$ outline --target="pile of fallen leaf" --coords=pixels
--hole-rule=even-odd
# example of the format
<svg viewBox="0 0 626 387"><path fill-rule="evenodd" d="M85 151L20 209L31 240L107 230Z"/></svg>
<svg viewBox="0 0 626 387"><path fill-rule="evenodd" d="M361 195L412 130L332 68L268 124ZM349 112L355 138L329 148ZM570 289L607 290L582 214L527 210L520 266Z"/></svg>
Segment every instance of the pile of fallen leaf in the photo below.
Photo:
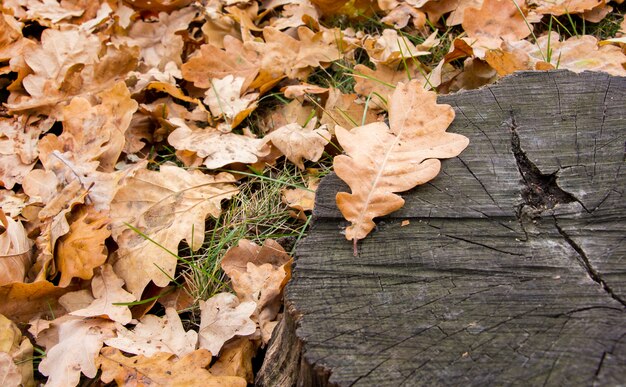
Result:
<svg viewBox="0 0 626 387"><path fill-rule="evenodd" d="M626 76L626 25L622 18L618 34L601 41L590 35L561 36L564 16L591 25L611 16L622 1L588 0L271 0L261 1L229 0L3 0L0 22L0 291L0 378L5 386L34 386L32 341L45 355L37 367L50 386L74 386L84 376L122 385L137 384L242 386L253 381L252 360L257 350L268 343L281 311L281 293L290 276L291 259L278 243L268 239L262 247L244 239L227 252L220 263L235 293L220 293L206 300L191 299L182 285L174 287L181 244L196 252L204 245L206 219L220 217L224 202L236 196L242 174L222 171L261 171L283 157L303 170L327 153L345 152L334 159L334 170L352 189L337 196L338 206L350 224L344 235L355 244L374 228L373 219L399 209L405 202L396 194L436 177L442 158L454 157L469 144L465 137L445 131L454 118L453 108L436 104L436 94L480 87L518 70L596 70ZM297 189L284 191L284 202L302 214L313 206L310 193ZM335 20L378 21L377 30L331 27ZM178 311L195 309L200 315L197 329L185 329ZM153 149L174 149L177 162L155 163ZM332 77L343 72L353 80L353 88L340 87ZM272 109L257 109L274 96L283 102ZM165 315L148 314L158 300ZM445 56L432 59L443 48Z"/></svg>

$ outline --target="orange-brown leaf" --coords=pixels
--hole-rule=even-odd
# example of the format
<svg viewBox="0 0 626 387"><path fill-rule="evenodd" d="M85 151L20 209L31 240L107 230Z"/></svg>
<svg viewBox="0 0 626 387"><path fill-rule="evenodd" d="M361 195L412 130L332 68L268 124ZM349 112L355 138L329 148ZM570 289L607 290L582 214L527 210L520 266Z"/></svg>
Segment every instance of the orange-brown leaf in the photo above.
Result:
<svg viewBox="0 0 626 387"><path fill-rule="evenodd" d="M429 181L437 175L440 169L440 158L447 158L456 156L468 145L468 139L461 135L445 132L454 117L454 111L450 106L436 104L436 93L425 91L417 81L412 81L407 84L399 83L391 98L389 114L389 127L384 123L379 122L356 128L350 132L340 127L336 127L336 136L347 154L335 157L334 166L336 174L350 186L352 193L341 192L337 194L337 204L343 215L351 224L346 230L346 239L351 240L363 239L374 227L373 218L388 214L402 207L404 200L393 192L402 192Z"/></svg>

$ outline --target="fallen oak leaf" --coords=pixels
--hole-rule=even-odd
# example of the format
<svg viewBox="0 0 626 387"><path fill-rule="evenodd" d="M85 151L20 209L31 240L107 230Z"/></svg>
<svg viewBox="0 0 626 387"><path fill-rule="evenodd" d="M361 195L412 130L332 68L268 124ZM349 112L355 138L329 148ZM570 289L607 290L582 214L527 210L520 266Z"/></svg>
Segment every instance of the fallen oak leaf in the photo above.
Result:
<svg viewBox="0 0 626 387"><path fill-rule="evenodd" d="M280 309L283 289L291 276L291 267L292 259L278 243L270 239L266 240L263 246L259 246L248 240L242 239L237 246L229 249L223 258L221 264L223 270L231 279L233 288L242 302L254 302L256 306L253 317L258 323L261 331L261 336L264 343L268 343L276 323L275 319Z"/></svg>
<svg viewBox="0 0 626 387"><path fill-rule="evenodd" d="M105 340L105 344L123 351L129 353L151 357L160 352L170 353L180 357L182 357L194 351L198 340L198 333L192 330L186 332L176 310L172 308L166 308L166 314L163 318L153 315L145 315L131 332L121 324L116 324L117 337L112 338Z"/></svg>
<svg viewBox="0 0 626 387"><path fill-rule="evenodd" d="M93 297L95 298L91 304L85 308L72 311L70 314L74 316L87 317L103 317L122 324L128 324L132 319L132 315L127 305L115 305L131 302L137 300L134 296L123 289L124 281L117 276L110 264L106 264L100 267L99 273L92 279L91 285ZM70 296L67 293L64 297Z"/></svg>
<svg viewBox="0 0 626 387"><path fill-rule="evenodd" d="M250 50L244 50L243 42L236 38L229 35L224 37L224 50L212 44L206 44L202 45L195 56L191 58L181 66L182 75L184 79L193 82L196 87L206 89L211 87L211 79L222 79L229 75L245 79L240 89L243 92L247 91L259 72L260 68L260 55Z"/></svg>
<svg viewBox="0 0 626 387"><path fill-rule="evenodd" d="M317 122L317 118L314 117L304 126L294 123L288 124L275 130L264 137L264 143L270 142L277 148L293 163L302 170L304 169L303 158L312 161L318 161L322 155L325 147L330 140L331 136L325 125L316 128Z"/></svg>
<svg viewBox="0 0 626 387"><path fill-rule="evenodd" d="M15 323L0 314L0 385L8 387L14 386L29 387L35 386L35 382L33 376L33 347L29 339L23 335Z"/></svg>
<svg viewBox="0 0 626 387"><path fill-rule="evenodd" d="M161 165L160 171L140 170L119 189L111 204L112 235L120 247L113 258L114 271L125 281L127 289L139 300L146 285L151 281L161 287L168 285L175 272L177 260L175 255L181 240L185 239L193 251L199 249L204 241L205 219L209 216L218 217L221 212L221 201L230 198L239 191L234 184L235 180L233 176L227 173L209 175L197 170L187 170L171 165Z"/></svg>
<svg viewBox="0 0 626 387"><path fill-rule="evenodd" d="M205 349L199 349L179 359L170 353L158 353L151 357L146 357L142 355L131 357L124 356L117 348L104 347L97 359L97 363L102 369L101 381L108 383L115 380L118 385L123 386L129 385L128 381L132 381L132 385L137 387L150 386L191 387L245 387L247 384L245 379L234 376L214 376L206 368L212 360L211 353Z"/></svg>
<svg viewBox="0 0 626 387"><path fill-rule="evenodd" d="M354 241L356 256L356 242L366 236L375 226L373 218L388 214L402 207L405 201L394 193L405 191L434 178L439 172L441 163L438 158L447 158L457 156L468 144L469 140L465 136L444 132L454 118L454 110L448 105L440 105L436 103L436 94L423 89L418 81L414 80L406 84L399 83L391 97L389 113L389 125L379 122L358 127L350 131L340 127L336 127L336 135L346 154L335 157L333 165L338 176L350 186L351 193L341 192L336 195L337 204L343 215L352 224L346 228L346 239Z"/></svg>
<svg viewBox="0 0 626 387"><path fill-rule="evenodd" d="M38 369L44 375L49 377L46 386L59 387L75 386L79 382L81 372L89 378L93 378L97 375L96 357L100 351L104 340L114 336L114 323L108 320L96 318L87 319L74 318L61 322L58 326L58 343L50 348L46 348L47 355L41 362Z"/></svg>
<svg viewBox="0 0 626 387"><path fill-rule="evenodd" d="M242 336L246 336L255 333L256 329L256 323L250 319L256 308L256 302L240 302L235 295L228 293L219 293L205 301L200 300L201 319L199 331L199 347L204 348L217 355L220 351L225 342L237 335Z"/></svg>
<svg viewBox="0 0 626 387"><path fill-rule="evenodd" d="M320 182L320 179L316 177L310 176L307 185L307 189L299 188L285 188L281 190L282 202L294 210L298 211L294 217L301 220L306 221L307 218L304 212L308 211L312 211L315 203L315 192Z"/></svg>
<svg viewBox="0 0 626 387"><path fill-rule="evenodd" d="M255 357L258 345L247 338L238 338L224 345L217 360L209 370L214 376L237 376L245 379L250 384L254 384L254 376L252 363L252 359Z"/></svg>
<svg viewBox="0 0 626 387"><path fill-rule="evenodd" d="M17 221L5 215L4 211L0 207L0 286L16 282L24 282L27 274L32 264L32 256L31 247L33 243L28 237L21 221Z"/></svg>
<svg viewBox="0 0 626 387"><path fill-rule="evenodd" d="M206 91L204 102L208 105L211 112L214 117L224 117L231 129L236 127L244 119L256 108L259 95L258 93L250 93L242 96L242 89L245 79L240 77L233 77L233 75L228 75L221 79L213 79L211 83L211 88Z"/></svg>
<svg viewBox="0 0 626 387"><path fill-rule="evenodd" d="M14 321L20 323L25 323L34 318L42 316L60 316L67 312L59 303L59 297L67 293L77 290L77 286L70 286L66 288L61 288L47 281L38 281L31 283L14 283L0 287L0 313Z"/></svg>
<svg viewBox="0 0 626 387"><path fill-rule="evenodd" d="M264 145L264 140L249 136L232 133L225 133L215 128L210 127L204 128L199 128L185 122L185 120L178 118L173 118L169 121L177 127L168 137L168 142L179 151L189 151L194 152L199 157L203 159L202 163L209 169L217 169L229 164L236 163L252 164L270 153L270 148Z"/></svg>
<svg viewBox="0 0 626 387"><path fill-rule="evenodd" d="M58 286L64 287L69 285L72 279L76 277L87 280L93 278L93 270L103 264L109 256L105 241L111 234L109 227L110 220L105 212L98 212L91 206L80 206L70 214L68 233L58 238L56 246L56 261L58 269L61 273Z"/></svg>

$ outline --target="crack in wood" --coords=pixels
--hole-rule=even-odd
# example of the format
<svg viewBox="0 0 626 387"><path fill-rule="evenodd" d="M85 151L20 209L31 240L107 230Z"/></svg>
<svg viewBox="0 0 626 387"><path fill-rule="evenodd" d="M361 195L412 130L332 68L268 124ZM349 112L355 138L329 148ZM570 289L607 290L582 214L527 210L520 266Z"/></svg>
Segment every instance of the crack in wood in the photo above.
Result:
<svg viewBox="0 0 626 387"><path fill-rule="evenodd" d="M557 218L553 216L555 227L559 233L564 239L576 252L580 257L579 261L591 279L595 282L601 285L604 290L614 299L626 307L626 301L617 295L601 276L600 273L593 268L587 255L582 247L575 242L564 229L559 226Z"/></svg>
<svg viewBox="0 0 626 387"><path fill-rule="evenodd" d="M558 171L547 175L542 173L536 165L532 163L521 146L520 139L517 130L517 124L511 111L511 121L510 125L511 135L511 148L516 160L518 169L526 186L521 193L525 204L539 210L548 209L552 209L558 204L563 204L575 202L582 203L569 193L561 189L556 182Z"/></svg>

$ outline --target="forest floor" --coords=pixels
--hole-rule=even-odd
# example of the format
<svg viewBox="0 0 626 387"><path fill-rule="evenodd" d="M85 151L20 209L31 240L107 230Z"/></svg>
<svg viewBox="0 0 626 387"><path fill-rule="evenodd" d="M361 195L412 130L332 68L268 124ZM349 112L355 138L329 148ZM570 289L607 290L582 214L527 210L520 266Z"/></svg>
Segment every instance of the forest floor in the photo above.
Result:
<svg viewBox="0 0 626 387"><path fill-rule="evenodd" d="M126 0L4 0L0 6L0 321L0 377L3 386L33 385L68 386L104 383L139 384L244 386L251 383L281 313L282 292L290 277L296 243L307 234L318 181L344 160L358 160L360 128L389 125L389 113L411 98L410 111L421 116L437 95L478 88L517 71L564 69L626 76L626 5L616 0L363 0L341 1L315 0ZM345 236L355 243L370 232L346 215L353 224ZM344 214L362 210L358 205L344 205ZM454 157L466 143L442 157Z"/></svg>

